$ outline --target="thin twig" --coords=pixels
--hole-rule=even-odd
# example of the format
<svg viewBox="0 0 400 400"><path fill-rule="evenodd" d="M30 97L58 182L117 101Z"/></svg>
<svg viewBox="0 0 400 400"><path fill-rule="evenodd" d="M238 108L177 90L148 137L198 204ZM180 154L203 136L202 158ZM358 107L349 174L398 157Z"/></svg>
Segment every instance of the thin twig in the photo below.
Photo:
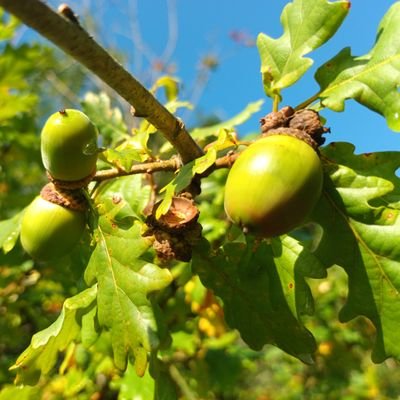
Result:
<svg viewBox="0 0 400 400"><path fill-rule="evenodd" d="M0 6L17 17L23 22L51 41L90 70L113 89L134 108L136 116L145 118L160 131L175 148L181 157L184 164L202 155L202 151L186 130L184 124L171 113L103 48L78 24L60 15L39 0L0 0Z"/></svg>
<svg viewBox="0 0 400 400"><path fill-rule="evenodd" d="M114 168L103 170L98 171L94 177L93 180L98 182L123 176L136 174L149 173L161 171L176 171L182 166L178 158L172 158L167 160L151 162L139 164L135 164L129 171L125 171L120 169Z"/></svg>
<svg viewBox="0 0 400 400"><path fill-rule="evenodd" d="M109 179L113 179L118 177L137 174L148 173L152 173L162 171L176 171L180 169L182 165L179 159L175 157L170 159L144 163L140 164L136 164L128 171L120 170L122 169L113 168L98 171L92 180L97 182L101 182ZM231 152L224 156L219 158L205 171L199 176L202 178L209 176L214 171L218 169L231 167L240 153Z"/></svg>
<svg viewBox="0 0 400 400"><path fill-rule="evenodd" d="M311 104L315 101L320 97L321 92L318 92L312 96L295 107L294 110L297 111L305 108Z"/></svg>
<svg viewBox="0 0 400 400"><path fill-rule="evenodd" d="M273 112L277 112L279 108L280 99L280 95L279 94L275 94L273 98Z"/></svg>
<svg viewBox="0 0 400 400"><path fill-rule="evenodd" d="M186 380L182 375L179 370L175 365L171 364L169 367L169 372L171 377L180 389L182 393L187 400L196 400L197 397L195 396Z"/></svg>

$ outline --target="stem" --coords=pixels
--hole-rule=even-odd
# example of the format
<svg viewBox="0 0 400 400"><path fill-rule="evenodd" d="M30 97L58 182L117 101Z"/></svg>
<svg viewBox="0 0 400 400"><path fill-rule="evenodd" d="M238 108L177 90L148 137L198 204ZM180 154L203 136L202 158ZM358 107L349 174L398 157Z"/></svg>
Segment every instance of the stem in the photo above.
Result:
<svg viewBox="0 0 400 400"><path fill-rule="evenodd" d="M69 19L55 12L40 0L0 0L0 6L17 17L27 25L34 29L90 70L126 100L135 109L135 116L145 118L161 132L165 137L176 149L185 163L203 155L202 151L187 131L183 123L172 114L150 93L79 25L73 18Z"/></svg>
<svg viewBox="0 0 400 400"><path fill-rule="evenodd" d="M92 180L97 182L101 182L106 180L129 175L145 173L152 173L160 171L177 171L182 165L179 159L175 158L170 158L172 159L134 165L129 171L125 171L115 168L110 168L112 169L98 171ZM214 171L218 169L231 167L240 153L235 153L233 152L217 159L214 164L210 166L207 170L203 172L200 176L202 178L209 176Z"/></svg>
<svg viewBox="0 0 400 400"><path fill-rule="evenodd" d="M304 109L315 101L320 97L320 93L322 93L319 91L308 99L301 103L293 109L296 111L303 109Z"/></svg>
<svg viewBox="0 0 400 400"><path fill-rule="evenodd" d="M273 110L271 111L276 112L277 112L279 108L280 99L280 95L279 94L275 94L277 95L274 95L273 102Z"/></svg>
<svg viewBox="0 0 400 400"><path fill-rule="evenodd" d="M185 379L181 374L177 367L175 367L172 363L169 367L169 371L170 375L174 381L176 383L187 400L196 400L196 396L193 393Z"/></svg>
<svg viewBox="0 0 400 400"><path fill-rule="evenodd" d="M176 158L172 158L168 160L158 161L134 165L129 171L126 171L115 168L110 168L112 169L98 171L92 180L98 182L123 176L136 174L157 172L160 171L174 171L178 170L181 166L180 160Z"/></svg>

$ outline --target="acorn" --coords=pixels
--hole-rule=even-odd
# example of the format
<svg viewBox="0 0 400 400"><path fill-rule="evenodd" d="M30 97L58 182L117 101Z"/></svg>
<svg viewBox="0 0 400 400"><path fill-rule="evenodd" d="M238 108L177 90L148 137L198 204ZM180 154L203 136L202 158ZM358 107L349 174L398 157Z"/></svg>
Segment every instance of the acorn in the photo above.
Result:
<svg viewBox="0 0 400 400"><path fill-rule="evenodd" d="M244 230L265 238L269 238L287 233L302 224L310 214L321 196L323 181L323 173L321 161L313 142L311 138L297 129L285 128L279 128L275 130L270 130L266 136L256 141L240 154L229 172L225 188L225 195L224 204L226 213L233 222L242 226Z"/></svg>
<svg viewBox="0 0 400 400"><path fill-rule="evenodd" d="M91 175L95 172L98 154L97 137L98 134L97 129L88 117L81 111L73 109L65 109L51 115L47 120L41 132L41 150L42 160L51 180L69 181L79 181L84 179Z"/></svg>
<svg viewBox="0 0 400 400"><path fill-rule="evenodd" d="M46 262L53 261L66 255L71 251L81 238L86 226L86 220L85 205L79 194L74 191L70 193L59 192L51 182L43 188L41 195L35 198L25 211L22 218L20 237L22 247L34 260Z"/></svg>

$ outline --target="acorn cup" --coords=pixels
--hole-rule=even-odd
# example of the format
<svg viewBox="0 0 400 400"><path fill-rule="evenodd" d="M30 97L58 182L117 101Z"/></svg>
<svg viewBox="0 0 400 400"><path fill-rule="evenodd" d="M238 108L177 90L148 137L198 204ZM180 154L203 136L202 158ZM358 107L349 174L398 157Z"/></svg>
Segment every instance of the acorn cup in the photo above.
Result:
<svg viewBox="0 0 400 400"><path fill-rule="evenodd" d="M323 170L318 151L318 145L324 141L321 135L328 130L321 125L318 115L314 111L304 110L294 113L286 106L279 114L266 116L261 120L263 136L241 153L230 170L225 187L225 194L224 205L226 213L231 221L241 226L246 231L265 238L269 238L287 233L305 222L317 203L321 195L323 183Z"/></svg>

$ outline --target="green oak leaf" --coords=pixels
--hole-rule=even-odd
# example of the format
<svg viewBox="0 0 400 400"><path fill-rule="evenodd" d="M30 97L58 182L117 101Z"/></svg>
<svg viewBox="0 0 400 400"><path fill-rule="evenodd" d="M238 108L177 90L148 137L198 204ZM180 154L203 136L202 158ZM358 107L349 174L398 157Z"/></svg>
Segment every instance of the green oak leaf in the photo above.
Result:
<svg viewBox="0 0 400 400"><path fill-rule="evenodd" d="M150 90L154 95L157 90L164 88L165 94L165 96L168 102L175 101L178 97L180 85L181 83L179 79L175 77L167 75L164 75L157 79Z"/></svg>
<svg viewBox="0 0 400 400"><path fill-rule="evenodd" d="M178 193L185 189L191 182L195 174L194 167L196 160L194 160L182 166L172 181L170 182L160 190L160 193L164 193L164 197L156 211L156 218L159 218L163 215L168 212L172 202L172 199L176 193Z"/></svg>
<svg viewBox="0 0 400 400"><path fill-rule="evenodd" d="M190 133L193 138L197 140L204 140L209 137L217 137L221 129L225 129L229 130L233 128L242 124L252 117L252 115L258 112L261 108L264 102L263 99L247 104L246 108L236 115L228 120L211 126L202 127L193 129Z"/></svg>
<svg viewBox="0 0 400 400"><path fill-rule="evenodd" d="M322 197L313 214L313 219L322 227L323 233L320 243L314 254L328 267L332 265L339 265L347 272L349 286L348 299L339 316L342 322L346 322L358 316L364 316L370 319L376 327L377 336L372 355L373 362L381 362L391 356L400 358L400 346L398 340L400 313L400 245L400 202L399 189L394 190L394 182L399 188L399 179L394 175L400 164L400 152L388 152L354 155L353 145L342 143L334 143L323 149L323 154L327 176Z"/></svg>
<svg viewBox="0 0 400 400"><path fill-rule="evenodd" d="M202 156L184 165L178 172L174 179L161 189L160 193L164 193L164 197L156 211L156 219L168 212L174 195L182 191L189 185L196 174L201 174L214 164L218 155L218 151L221 151L230 147L236 146L236 137L234 133L231 129L223 128L219 128L216 134L217 140L208 145L206 153Z"/></svg>
<svg viewBox="0 0 400 400"><path fill-rule="evenodd" d="M123 176L103 183L96 191L96 196L100 213L102 213L109 209L116 207L113 211L118 210L117 214L112 217L117 221L121 225L124 221L130 226L132 218L140 219L144 219L143 211L147 206L150 200L151 194L151 186L147 184L144 184L142 176L136 173L135 175Z"/></svg>
<svg viewBox="0 0 400 400"><path fill-rule="evenodd" d="M218 131L217 138L214 142L210 143L206 146L206 153L202 156L196 159L193 168L193 172L197 174L201 174L205 172L208 168L212 166L216 160L219 152L230 148L238 146L235 132L232 129L222 128Z"/></svg>
<svg viewBox="0 0 400 400"><path fill-rule="evenodd" d="M55 365L57 361L58 353L66 349L71 342L79 338L80 332L80 326L79 319L87 312L95 308L95 302L97 291L97 286L95 285L74 296L65 300L62 310L56 321L47 328L33 335L30 345L18 358L15 363L10 369L16 371L17 375L15 381L16 384L28 384L35 385L41 374L48 374Z"/></svg>
<svg viewBox="0 0 400 400"><path fill-rule="evenodd" d="M14 16L12 14L8 19L4 10L0 8L0 41L9 40L14 36L16 30L19 26L21 22Z"/></svg>
<svg viewBox="0 0 400 400"><path fill-rule="evenodd" d="M23 210L11 218L6 220L0 221L0 248L2 248L5 254L12 250L16 244L20 233L20 227L21 221L23 214Z"/></svg>
<svg viewBox="0 0 400 400"><path fill-rule="evenodd" d="M158 321L154 314L153 306L149 295L153 292L166 287L172 280L169 270L160 268L151 262L152 256L149 252L151 245L151 239L142 237L143 224L136 219L127 218L125 198L121 196L121 201L109 201L109 194L107 190L103 195L99 195L96 199L96 203L99 213L98 225L94 232L96 246L93 252L85 273L85 280L90 285L97 282L98 288L97 303L98 311L97 315L99 326L110 331L115 365L122 370L126 368L127 359L130 355L134 360L136 373L141 376L145 373L147 362L147 353L158 348L161 340L159 336Z"/></svg>
<svg viewBox="0 0 400 400"><path fill-rule="evenodd" d="M345 100L352 99L385 117L388 125L392 130L400 131L400 94L398 90L400 83L400 41L396 39L400 36L400 2L395 2L390 8L382 20L379 26L375 45L368 54L358 57L351 55L351 48L346 48L341 51L333 58L319 68L316 73L315 77L321 88L320 96L322 105L336 111L343 111L345 106Z"/></svg>
<svg viewBox="0 0 400 400"><path fill-rule="evenodd" d="M313 63L312 59L303 57L322 45L332 37L342 23L350 8L350 1L340 1L330 2L326 0L295 0L285 6L281 16L281 22L285 31L279 39L273 39L262 32L257 39L257 45L261 60L261 70L265 93L269 96L280 95L281 90L293 84L310 68Z"/></svg>
<svg viewBox="0 0 400 400"><path fill-rule="evenodd" d="M252 348L258 350L266 344L272 344L305 362L310 363L316 346L312 335L299 320L299 316L312 311L312 297L304 279L306 275L319 278L325 276L325 270L316 258L292 238L274 239L271 246L262 241L257 243L249 235L246 240L239 240L225 243L225 245L213 252L208 242L204 240L195 248L192 263L193 272L198 274L203 284L214 291L223 301L226 321L233 328L238 329L244 341Z"/></svg>
<svg viewBox="0 0 400 400"><path fill-rule="evenodd" d="M38 101L38 95L29 91L31 88L29 85L27 77L33 73L33 66L36 66L37 70L41 70L54 64L54 59L50 50L37 45L29 46L28 44L24 44L16 48L12 46L9 43L2 47L0 61L0 126L5 126L10 125L10 119L15 118L25 112L30 112L36 105ZM0 131L0 138L3 139L3 128Z"/></svg>
<svg viewBox="0 0 400 400"><path fill-rule="evenodd" d="M117 147L116 149L108 149L101 153L101 158L106 162L110 164L120 170L127 172L129 172L135 163L145 161L148 157L147 153L138 149L126 147L121 149Z"/></svg>

